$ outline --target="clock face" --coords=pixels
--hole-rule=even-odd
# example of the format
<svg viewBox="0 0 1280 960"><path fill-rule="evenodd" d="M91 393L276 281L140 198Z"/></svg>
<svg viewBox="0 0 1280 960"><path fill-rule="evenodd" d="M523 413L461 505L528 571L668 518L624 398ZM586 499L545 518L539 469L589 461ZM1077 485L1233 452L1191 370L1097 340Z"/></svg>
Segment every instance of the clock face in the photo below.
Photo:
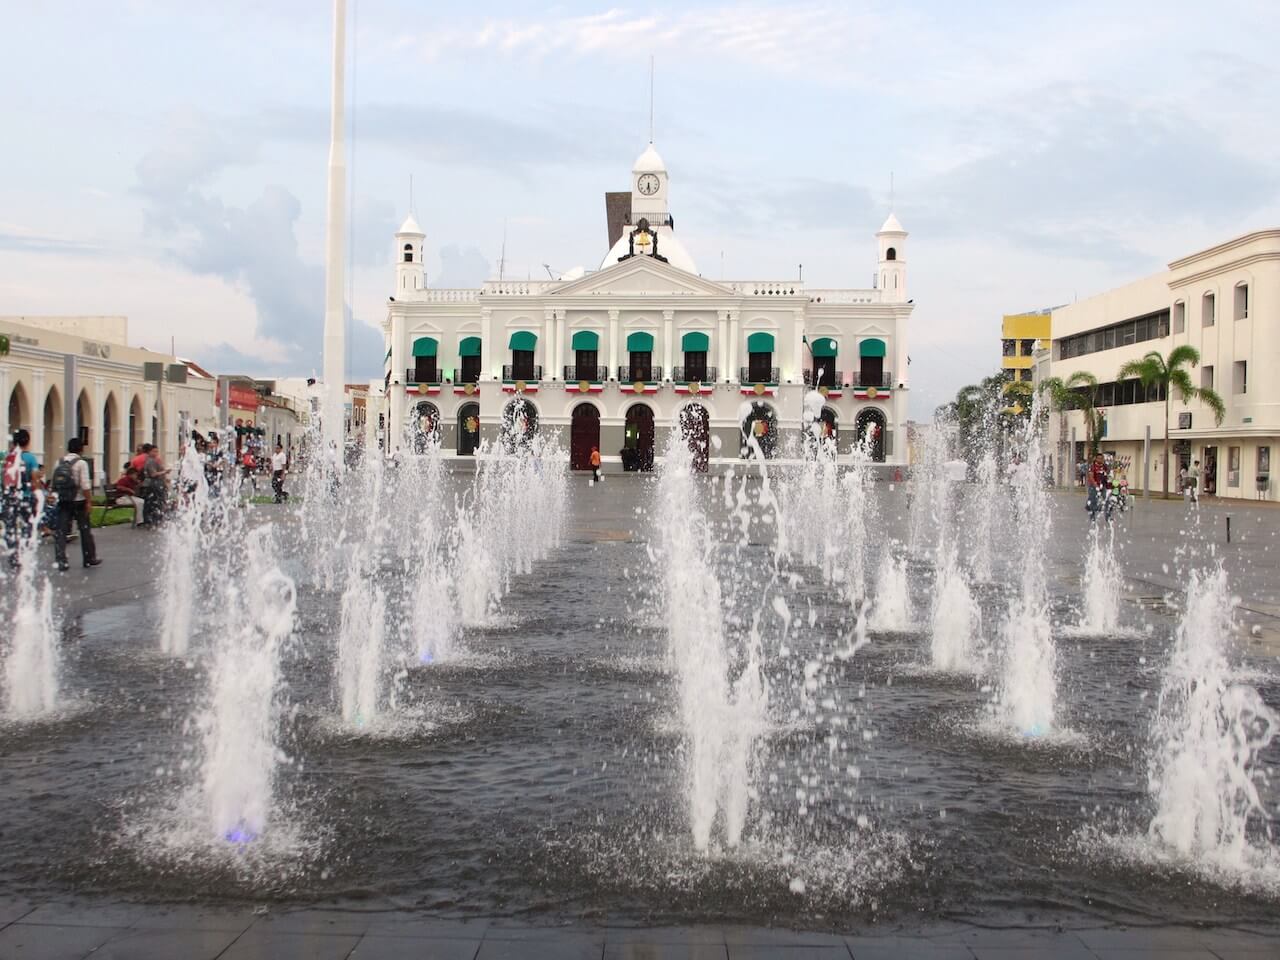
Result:
<svg viewBox="0 0 1280 960"><path fill-rule="evenodd" d="M650 196L656 193L661 185L659 179L655 174L647 173L640 176L637 182L638 191L645 196Z"/></svg>

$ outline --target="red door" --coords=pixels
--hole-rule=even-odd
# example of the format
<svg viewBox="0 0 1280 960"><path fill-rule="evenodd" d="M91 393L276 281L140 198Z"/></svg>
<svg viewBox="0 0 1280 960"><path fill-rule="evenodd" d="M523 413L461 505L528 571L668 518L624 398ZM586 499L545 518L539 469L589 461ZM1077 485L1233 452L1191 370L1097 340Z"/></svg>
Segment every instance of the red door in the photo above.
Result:
<svg viewBox="0 0 1280 960"><path fill-rule="evenodd" d="M593 405L584 403L575 407L572 414L570 464L572 470L591 470L591 450L598 447L600 440L600 424L599 413Z"/></svg>

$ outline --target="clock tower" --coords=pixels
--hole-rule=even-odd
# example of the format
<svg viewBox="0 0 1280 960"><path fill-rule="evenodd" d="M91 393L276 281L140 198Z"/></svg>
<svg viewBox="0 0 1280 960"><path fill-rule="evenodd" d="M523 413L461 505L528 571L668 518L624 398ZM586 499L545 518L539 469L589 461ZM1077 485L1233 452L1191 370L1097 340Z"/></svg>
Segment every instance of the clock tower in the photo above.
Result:
<svg viewBox="0 0 1280 960"><path fill-rule="evenodd" d="M651 142L633 165L631 191L631 224L637 224L641 218L646 218L652 226L666 225L668 218L668 174L663 161Z"/></svg>

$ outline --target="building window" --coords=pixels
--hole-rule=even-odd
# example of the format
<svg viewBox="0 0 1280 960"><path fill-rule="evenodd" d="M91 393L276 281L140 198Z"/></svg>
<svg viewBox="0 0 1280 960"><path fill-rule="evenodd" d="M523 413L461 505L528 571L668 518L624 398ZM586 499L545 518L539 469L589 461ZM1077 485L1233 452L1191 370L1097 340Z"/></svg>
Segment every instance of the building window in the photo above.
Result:
<svg viewBox="0 0 1280 960"><path fill-rule="evenodd" d="M1238 446L1230 446L1228 449L1228 468L1227 485L1230 487L1239 487L1240 457L1241 448Z"/></svg>
<svg viewBox="0 0 1280 960"><path fill-rule="evenodd" d="M1033 379L1033 370L1030 368L1023 368L1020 372L1020 380L1024 382L1031 382Z"/></svg>
<svg viewBox="0 0 1280 960"><path fill-rule="evenodd" d="M1028 357L1032 356L1035 346L1035 339L1022 339L1020 342L1020 352L1021 356Z"/></svg>
<svg viewBox="0 0 1280 960"><path fill-rule="evenodd" d="M1269 462L1270 460L1270 445L1258 446L1257 455L1257 472L1261 478L1269 474L1270 470Z"/></svg>
<svg viewBox="0 0 1280 960"><path fill-rule="evenodd" d="M1233 392L1237 394L1247 394L1247 361L1235 361L1233 365Z"/></svg>
<svg viewBox="0 0 1280 960"><path fill-rule="evenodd" d="M1057 353L1058 359L1067 359L1169 336L1170 310L1165 310L1059 339Z"/></svg>
<svg viewBox="0 0 1280 960"><path fill-rule="evenodd" d="M1184 333L1186 329L1186 306L1184 301L1176 301L1173 307L1173 332L1176 334Z"/></svg>
<svg viewBox="0 0 1280 960"><path fill-rule="evenodd" d="M1215 314L1215 297L1213 293L1205 293L1202 298L1202 326L1208 327L1214 325L1216 321Z"/></svg>
<svg viewBox="0 0 1280 960"><path fill-rule="evenodd" d="M1010 357L1016 356L1016 340L1007 338L1002 341L1003 356Z"/></svg>
<svg viewBox="0 0 1280 960"><path fill-rule="evenodd" d="M1205 365L1201 367L1201 388L1206 389L1214 389L1214 365Z"/></svg>
<svg viewBox="0 0 1280 960"><path fill-rule="evenodd" d="M1234 320L1240 320L1247 319L1248 315L1248 299L1249 289L1247 284L1241 283L1236 286L1234 292Z"/></svg>
<svg viewBox="0 0 1280 960"><path fill-rule="evenodd" d="M886 253L886 261L896 261L896 249L893 247L888 247Z"/></svg>
<svg viewBox="0 0 1280 960"><path fill-rule="evenodd" d="M403 250L403 262L408 263L413 263L413 247L411 243L405 243Z"/></svg>

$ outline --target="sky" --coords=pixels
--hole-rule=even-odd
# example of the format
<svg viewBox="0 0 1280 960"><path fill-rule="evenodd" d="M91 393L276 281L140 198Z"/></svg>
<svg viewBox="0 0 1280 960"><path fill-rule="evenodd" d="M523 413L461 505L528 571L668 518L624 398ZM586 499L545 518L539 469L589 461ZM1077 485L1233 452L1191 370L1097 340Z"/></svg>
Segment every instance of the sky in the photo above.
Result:
<svg viewBox="0 0 1280 960"><path fill-rule="evenodd" d="M1091 296L1160 269L1170 260L1253 229L1280 226L1279 3L1269 0L1038 3L866 2L539 4L349 0L348 123L350 179L349 380L380 376L386 297L394 291L393 233L411 206L426 234L428 284L470 287L496 275L505 237L505 276L534 277L599 263L608 249L603 192L628 189L631 164L649 139L649 57L655 59L654 138L671 174L671 206L682 240L710 279L805 279L808 286L869 288L875 265L874 233L893 206L907 231L912 416L918 419L999 366L1000 316ZM176 350L217 372L304 376L320 370L331 27L326 0L220 0L209 5L150 0L0 2L0 114L7 134L0 155L0 314L127 314L133 345Z"/></svg>

